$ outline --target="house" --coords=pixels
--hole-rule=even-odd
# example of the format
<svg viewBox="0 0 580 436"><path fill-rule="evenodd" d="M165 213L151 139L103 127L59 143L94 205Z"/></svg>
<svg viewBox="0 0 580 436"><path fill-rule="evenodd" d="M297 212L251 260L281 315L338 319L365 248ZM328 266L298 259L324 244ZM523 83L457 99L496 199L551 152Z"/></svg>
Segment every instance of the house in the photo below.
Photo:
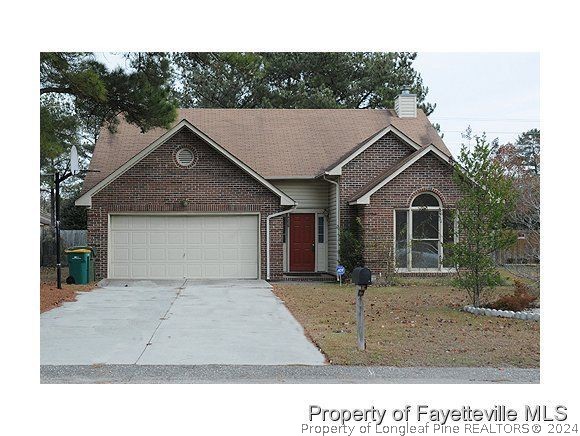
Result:
<svg viewBox="0 0 580 436"><path fill-rule="evenodd" d="M50 215L41 211L40 214L40 226L41 228L50 226L51 224L51 220Z"/></svg>
<svg viewBox="0 0 580 436"><path fill-rule="evenodd" d="M322 109L182 109L174 126L168 130L156 129L143 133L135 126L122 122L114 134L103 128L96 144L90 169L99 171L88 173L77 205L88 207L88 243L96 248L96 273L99 277L122 278L258 278L277 280L291 273L334 273L339 257L340 232L350 227L356 218L363 225L364 261L376 275L385 273L393 263L400 274L439 274L447 271L442 245L455 235L451 209L460 195L452 177L451 154L424 113L417 106L416 96L407 92L399 96L394 110Z"/></svg>

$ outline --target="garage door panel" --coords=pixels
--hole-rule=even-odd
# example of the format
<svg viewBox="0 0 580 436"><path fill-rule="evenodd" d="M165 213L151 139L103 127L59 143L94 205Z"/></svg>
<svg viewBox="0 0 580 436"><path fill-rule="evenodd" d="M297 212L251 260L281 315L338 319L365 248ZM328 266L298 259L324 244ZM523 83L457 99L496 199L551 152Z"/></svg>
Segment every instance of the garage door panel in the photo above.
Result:
<svg viewBox="0 0 580 436"><path fill-rule="evenodd" d="M129 243L129 237L130 233L127 231L115 231L113 232L112 233L112 242L116 245L128 245Z"/></svg>
<svg viewBox="0 0 580 436"><path fill-rule="evenodd" d="M136 245L146 245L147 243L147 232L137 231L139 232L132 232L131 235L131 243L133 246Z"/></svg>
<svg viewBox="0 0 580 436"><path fill-rule="evenodd" d="M238 249L236 248L223 248L222 251L223 257L222 255L222 260L226 262L229 261L236 261L241 258L239 258Z"/></svg>
<svg viewBox="0 0 580 436"><path fill-rule="evenodd" d="M149 217L149 228L152 229L160 230L162 229L166 229L167 225L168 218L163 216L151 216L153 217Z"/></svg>
<svg viewBox="0 0 580 436"><path fill-rule="evenodd" d="M220 234L220 239L221 237L220 243L223 244L232 244L236 245L238 242L238 237L239 231L225 230L223 230Z"/></svg>
<svg viewBox="0 0 580 436"><path fill-rule="evenodd" d="M120 261L121 262L130 260L129 259L129 248L115 248L113 251L112 255L112 259L116 261Z"/></svg>
<svg viewBox="0 0 580 436"><path fill-rule="evenodd" d="M208 217L204 217L203 220L203 229L206 230L218 230L220 227L221 221L221 217L217 216L216 217L210 216Z"/></svg>
<svg viewBox="0 0 580 436"><path fill-rule="evenodd" d="M167 267L167 278L172 277L170 278L177 277L185 277L184 265L182 264L168 264Z"/></svg>
<svg viewBox="0 0 580 436"><path fill-rule="evenodd" d="M240 229L245 230L249 230L255 232L257 229L255 221L255 218L250 216L246 216L242 217L237 225L237 228Z"/></svg>
<svg viewBox="0 0 580 436"><path fill-rule="evenodd" d="M201 248L187 248L186 251L186 261L199 261L203 259L203 252Z"/></svg>
<svg viewBox="0 0 580 436"><path fill-rule="evenodd" d="M129 222L131 218L132 217L124 216L117 216L111 223L111 229L114 230L124 230L129 228Z"/></svg>
<svg viewBox="0 0 580 436"><path fill-rule="evenodd" d="M131 260L134 261L146 261L147 259L147 249L145 248L137 248L133 247L131 250Z"/></svg>
<svg viewBox="0 0 580 436"><path fill-rule="evenodd" d="M219 264L204 264L203 267L203 277L208 278L219 278L223 276L221 273L220 266Z"/></svg>
<svg viewBox="0 0 580 436"><path fill-rule="evenodd" d="M167 243L170 245L183 245L185 240L185 233L181 232L170 231L167 236Z"/></svg>
<svg viewBox="0 0 580 436"><path fill-rule="evenodd" d="M239 242L240 244L245 245L256 246L257 238L257 234L253 232L243 231L245 232L240 232L238 236L239 238Z"/></svg>
<svg viewBox="0 0 580 436"><path fill-rule="evenodd" d="M141 264L132 264L131 267L131 273L129 277L132 278L146 278L150 277L149 272L148 266L145 262ZM119 276L122 277L126 277L124 276Z"/></svg>
<svg viewBox="0 0 580 436"><path fill-rule="evenodd" d="M123 217L128 219L129 221L129 227L133 230L146 230L148 227L148 217L142 216L133 216L129 217ZM115 217L116 221L117 217Z"/></svg>
<svg viewBox="0 0 580 436"><path fill-rule="evenodd" d="M167 251L167 260L170 261L182 261L185 255L185 251L181 248L168 248Z"/></svg>
<svg viewBox="0 0 580 436"><path fill-rule="evenodd" d="M149 234L149 243L153 245L165 245L167 242L167 237L166 233L157 231L151 231Z"/></svg>
<svg viewBox="0 0 580 436"><path fill-rule="evenodd" d="M149 269L149 277L156 278L168 278L167 274L166 273L166 264L155 264L153 263L148 265Z"/></svg>
<svg viewBox="0 0 580 436"><path fill-rule="evenodd" d="M149 255L149 260L153 262L160 261L165 261L166 259L166 249L164 248L151 248L149 252L150 256Z"/></svg>
<svg viewBox="0 0 580 436"><path fill-rule="evenodd" d="M228 278L234 278L239 276L239 265L235 264L224 264L222 267L222 276Z"/></svg>
<svg viewBox="0 0 580 436"><path fill-rule="evenodd" d="M217 231L207 231L203 233L203 243L206 245L218 245L220 241L220 233Z"/></svg>
<svg viewBox="0 0 580 436"><path fill-rule="evenodd" d="M202 272L202 268L201 264L187 264L186 267L186 277L193 278L201 278L203 277Z"/></svg>
<svg viewBox="0 0 580 436"><path fill-rule="evenodd" d="M188 230L186 234L186 242L189 246L191 244L193 245L197 245L202 244L203 238L203 236L202 231L194 230Z"/></svg>
<svg viewBox="0 0 580 436"><path fill-rule="evenodd" d="M218 248L208 247L202 251L203 260L208 261L217 261L221 260L220 257L220 251Z"/></svg>
<svg viewBox="0 0 580 436"><path fill-rule="evenodd" d="M202 232L203 228L203 220L199 219L187 219L186 222L186 229L189 231L193 230Z"/></svg>
<svg viewBox="0 0 580 436"><path fill-rule="evenodd" d="M167 220L167 228L170 229L185 229L186 217L169 217Z"/></svg>
<svg viewBox="0 0 580 436"><path fill-rule="evenodd" d="M132 277L130 274L129 264L125 263L125 264L118 263L112 265L112 269L111 274L112 277L125 277L129 278Z"/></svg>
<svg viewBox="0 0 580 436"><path fill-rule="evenodd" d="M252 259L256 257L256 251L255 247L251 247L247 248L246 247L242 247L241 249L240 247L238 251L239 255L239 259L243 261L247 261ZM251 263L255 265L255 262Z"/></svg>
<svg viewBox="0 0 580 436"><path fill-rule="evenodd" d="M198 278L258 278L258 220L256 215L170 216L137 216L123 215L111 217L111 229L110 278L181 278L185 277Z"/></svg>
<svg viewBox="0 0 580 436"><path fill-rule="evenodd" d="M258 271L257 264L253 263L243 263L245 264L240 264L240 272L239 270L240 277L257 277L258 275Z"/></svg>

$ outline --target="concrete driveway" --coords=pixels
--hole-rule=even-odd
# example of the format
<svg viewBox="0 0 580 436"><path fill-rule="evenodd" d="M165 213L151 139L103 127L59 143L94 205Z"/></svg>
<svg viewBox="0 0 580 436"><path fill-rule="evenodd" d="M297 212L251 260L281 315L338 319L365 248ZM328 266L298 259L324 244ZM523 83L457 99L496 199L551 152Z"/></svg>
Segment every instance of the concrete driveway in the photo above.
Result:
<svg viewBox="0 0 580 436"><path fill-rule="evenodd" d="M267 282L259 280L121 281L105 281L103 287L88 293L80 293L75 301L41 314L40 327L40 365L82 365L105 364L173 365L227 364L246 365L286 365L290 364L317 365L324 364L324 357L304 335L303 328L292 316L281 301L271 291L271 287Z"/></svg>

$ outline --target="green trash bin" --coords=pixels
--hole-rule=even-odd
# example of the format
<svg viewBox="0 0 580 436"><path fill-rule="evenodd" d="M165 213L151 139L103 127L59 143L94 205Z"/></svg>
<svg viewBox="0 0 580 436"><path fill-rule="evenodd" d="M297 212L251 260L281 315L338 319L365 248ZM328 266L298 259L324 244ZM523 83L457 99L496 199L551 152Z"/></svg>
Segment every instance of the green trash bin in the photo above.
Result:
<svg viewBox="0 0 580 436"><path fill-rule="evenodd" d="M92 280L94 280L94 257L92 248L83 246L84 247L71 247L64 252L67 254L69 269L69 276L66 281L67 283L82 284L87 284Z"/></svg>

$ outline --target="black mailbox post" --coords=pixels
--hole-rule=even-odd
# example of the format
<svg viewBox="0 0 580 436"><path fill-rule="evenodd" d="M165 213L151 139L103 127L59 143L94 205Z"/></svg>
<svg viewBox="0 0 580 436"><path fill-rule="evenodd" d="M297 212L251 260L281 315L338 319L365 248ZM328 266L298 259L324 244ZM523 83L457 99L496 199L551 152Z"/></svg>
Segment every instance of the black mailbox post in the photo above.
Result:
<svg viewBox="0 0 580 436"><path fill-rule="evenodd" d="M356 308L357 330L357 338L359 350L365 350L366 346L364 335L364 308L363 295L367 288L371 283L371 270L365 267L356 267L352 272L351 279L352 277L352 283L355 284L357 293L356 296Z"/></svg>

